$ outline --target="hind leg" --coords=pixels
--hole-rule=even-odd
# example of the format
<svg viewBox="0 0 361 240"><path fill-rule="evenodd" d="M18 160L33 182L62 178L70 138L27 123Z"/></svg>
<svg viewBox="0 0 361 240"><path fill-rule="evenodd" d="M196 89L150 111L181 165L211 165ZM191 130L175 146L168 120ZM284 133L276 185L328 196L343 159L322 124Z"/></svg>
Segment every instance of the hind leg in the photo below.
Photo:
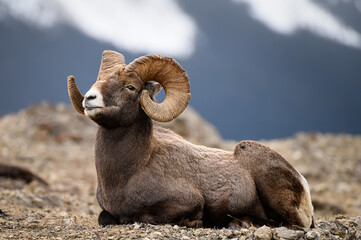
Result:
<svg viewBox="0 0 361 240"><path fill-rule="evenodd" d="M241 159L246 158L250 162L252 177L256 184L257 191L268 218L280 223L291 225L295 224L306 228L310 227L312 223L313 209L309 190L307 182L304 178L292 165L276 152L262 144L251 141L241 141L236 147L234 152L236 157Z"/></svg>
<svg viewBox="0 0 361 240"><path fill-rule="evenodd" d="M309 188L307 182L301 174L299 181L296 185L295 181L297 180L293 179L293 186L299 186L295 188L295 187L287 189L287 188L282 191L278 191L277 195L279 196L278 199L284 199L281 201L276 201L275 209L289 224L293 225L297 225L308 229L312 226L313 222L313 208L310 195Z"/></svg>
<svg viewBox="0 0 361 240"><path fill-rule="evenodd" d="M308 229L312 225L313 208L308 186L306 180L295 170L290 167L292 166L283 165L285 166L274 166L268 167L266 171L256 179L256 183L260 198L269 219L273 219L283 225L297 225Z"/></svg>
<svg viewBox="0 0 361 240"><path fill-rule="evenodd" d="M302 227L307 228L311 227L312 223L312 219L313 209L312 205L304 195L301 195L301 199L298 203L293 200L294 192L285 191L284 192L277 197L277 196L269 202L269 206L273 209L268 209L267 214L269 215L270 219L275 220L275 223L288 226L296 225ZM282 199L282 201L274 200L275 199Z"/></svg>

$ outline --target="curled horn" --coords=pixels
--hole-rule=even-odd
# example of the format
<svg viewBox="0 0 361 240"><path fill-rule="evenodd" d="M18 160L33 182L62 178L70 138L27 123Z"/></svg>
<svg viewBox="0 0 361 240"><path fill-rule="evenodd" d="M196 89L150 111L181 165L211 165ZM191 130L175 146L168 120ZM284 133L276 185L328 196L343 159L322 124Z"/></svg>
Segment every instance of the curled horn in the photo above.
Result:
<svg viewBox="0 0 361 240"><path fill-rule="evenodd" d="M72 76L68 76L67 81L68 89L68 93L73 106L76 111L82 114L84 114L84 109L82 105L82 100L83 102L84 97L79 90L75 82L74 76L70 75Z"/></svg>
<svg viewBox="0 0 361 240"><path fill-rule="evenodd" d="M190 86L187 73L183 69L174 59L157 55L148 55L136 59L127 66L124 70L126 72L136 72L138 75L145 83L153 80L161 84L165 91L165 100L161 103L157 103L152 100L147 90L144 90L141 95L141 105L146 114L151 118L157 121L162 122L170 121L182 113L187 106L190 99Z"/></svg>

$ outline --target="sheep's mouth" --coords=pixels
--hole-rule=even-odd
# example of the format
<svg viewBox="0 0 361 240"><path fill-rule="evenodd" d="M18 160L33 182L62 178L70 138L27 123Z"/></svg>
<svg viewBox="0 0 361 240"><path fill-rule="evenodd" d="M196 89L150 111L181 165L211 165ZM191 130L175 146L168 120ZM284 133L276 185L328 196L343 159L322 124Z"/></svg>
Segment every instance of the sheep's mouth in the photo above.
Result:
<svg viewBox="0 0 361 240"><path fill-rule="evenodd" d="M85 109L89 111L91 111L96 109L100 109L103 107L86 107Z"/></svg>
<svg viewBox="0 0 361 240"><path fill-rule="evenodd" d="M91 117L97 116L98 115L102 113L103 107L86 107L84 112L86 116Z"/></svg>

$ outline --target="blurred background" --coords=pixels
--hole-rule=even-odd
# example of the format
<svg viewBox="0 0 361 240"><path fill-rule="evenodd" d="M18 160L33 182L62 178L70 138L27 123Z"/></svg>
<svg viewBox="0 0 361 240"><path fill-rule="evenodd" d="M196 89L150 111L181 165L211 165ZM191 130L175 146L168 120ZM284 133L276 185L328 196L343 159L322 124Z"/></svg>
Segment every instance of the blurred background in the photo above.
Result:
<svg viewBox="0 0 361 240"><path fill-rule="evenodd" d="M124 53L127 63L142 55L153 53L174 57L189 74L192 98L189 104L207 120L214 124L224 138L237 140L248 139L268 139L290 136L301 131L361 134L361 0L275 0L271 1L253 0L131 0L127 1L109 0L0 0L0 115L4 115L43 101L54 103L63 102L70 104L67 94L66 77L71 74L75 75L80 90L85 93L96 80L103 49L111 49Z"/></svg>

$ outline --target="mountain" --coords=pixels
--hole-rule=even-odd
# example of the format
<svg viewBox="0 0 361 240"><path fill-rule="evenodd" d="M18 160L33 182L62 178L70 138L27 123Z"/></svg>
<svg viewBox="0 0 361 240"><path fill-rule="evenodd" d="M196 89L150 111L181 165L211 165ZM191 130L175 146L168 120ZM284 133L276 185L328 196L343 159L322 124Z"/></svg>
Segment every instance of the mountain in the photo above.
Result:
<svg viewBox="0 0 361 240"><path fill-rule="evenodd" d="M199 1L177 1L182 10L194 19L197 29L194 53L187 57L175 57L188 73L190 80L192 97L190 103L203 117L216 126L224 138L237 140L246 139L266 139L290 136L300 131L343 132L357 134L361 134L361 67L361 48L349 46L325 37L319 36L305 29L298 29L294 34L282 34L274 31L250 13L251 5L234 3L236 1L201 0ZM91 38L69 24L58 24L46 29L25 22L9 15L0 20L0 87L1 115L24 108L30 104L46 100L53 103L60 102L69 103L66 87L66 75L74 74L81 90L84 94L95 81L100 63L101 52L105 49L113 49L123 53L127 62L147 52L139 53ZM357 32L361 32L361 15L353 5L344 3L333 5L325 2L318 5L328 12L334 14L345 24ZM346 34L336 39L346 38ZM181 26L173 25L180 30ZM123 31L120 24L119 31Z"/></svg>

